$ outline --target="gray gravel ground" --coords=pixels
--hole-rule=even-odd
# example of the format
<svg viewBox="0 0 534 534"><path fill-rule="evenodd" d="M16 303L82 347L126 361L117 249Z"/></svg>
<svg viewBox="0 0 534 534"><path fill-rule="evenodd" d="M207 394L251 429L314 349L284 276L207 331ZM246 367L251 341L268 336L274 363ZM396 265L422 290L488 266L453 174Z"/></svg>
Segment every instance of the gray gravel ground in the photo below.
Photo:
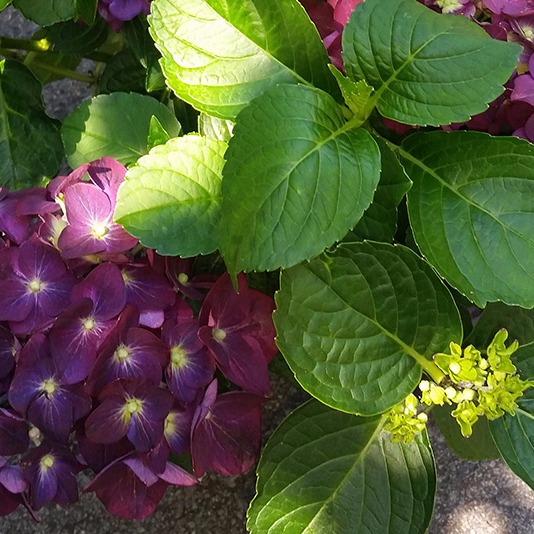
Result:
<svg viewBox="0 0 534 534"><path fill-rule="evenodd" d="M182 534L245 534L245 511L254 493L255 476L253 472L231 479L208 474L195 488L170 488L157 510L150 518L139 522L122 520L109 515L99 501L91 494L83 494L77 504L68 508L50 507L40 511L41 522L37 525L22 508L8 517L0 519L0 534L135 534L163 532ZM429 530L429 534L534 534L534 492L500 461L482 462L468 462L460 460L450 452L436 429L430 428L438 470L438 491L434 516ZM52 116L62 119L83 99L89 96L88 87L76 82L53 82L45 88L44 96L48 112ZM264 435L268 436L285 415L302 401L302 394L275 377L273 398L266 406ZM0 13L0 34L25 38L31 35L32 27L9 8ZM85 63L82 68L91 70L91 64ZM353 534L359 534L356 527Z"/></svg>

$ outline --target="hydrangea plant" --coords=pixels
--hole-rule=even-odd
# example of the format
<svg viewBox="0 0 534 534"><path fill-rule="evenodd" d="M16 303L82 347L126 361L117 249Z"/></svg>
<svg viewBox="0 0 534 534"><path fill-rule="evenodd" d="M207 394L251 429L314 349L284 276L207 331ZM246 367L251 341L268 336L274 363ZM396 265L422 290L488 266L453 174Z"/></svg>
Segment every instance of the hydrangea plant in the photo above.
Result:
<svg viewBox="0 0 534 534"><path fill-rule="evenodd" d="M534 3L530 0L282 0L12 1L13 7L39 26L32 40L2 38L0 72L0 516L24 505L33 517L48 503L67 505L77 500L79 472L93 473L88 487L113 515L141 519L153 512L169 485L194 486L208 470L236 476L257 464L257 493L248 510L249 532L424 532L430 523L436 490L436 471L426 424L432 416L453 450L468 459L501 458L533 488L534 388L534 202ZM268 399L270 362L296 380L312 398L286 418L261 452L261 405ZM92 85L94 94L60 123L45 114L41 97L42 84L67 76ZM83 57L96 62L90 75L75 70Z"/></svg>

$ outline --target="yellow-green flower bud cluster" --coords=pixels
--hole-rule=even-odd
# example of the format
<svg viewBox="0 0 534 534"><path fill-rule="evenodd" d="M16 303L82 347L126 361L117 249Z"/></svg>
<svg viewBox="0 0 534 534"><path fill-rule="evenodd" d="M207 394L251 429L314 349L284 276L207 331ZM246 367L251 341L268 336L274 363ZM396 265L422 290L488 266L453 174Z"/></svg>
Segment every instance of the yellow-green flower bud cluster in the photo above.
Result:
<svg viewBox="0 0 534 534"><path fill-rule="evenodd" d="M503 328L496 335L484 354L471 345L463 349L456 343L450 343L450 354L440 352L434 356L434 362L448 376L450 384L446 387L424 380L420 382L421 402L428 405L458 405L451 413L460 426L463 437L469 437L472 433L472 428L480 416L484 416L491 420L500 417L506 412L513 415L517 406L516 400L534 383L522 380L516 373L516 368L510 358L520 345L515 341L507 347L505 343L509 333Z"/></svg>
<svg viewBox="0 0 534 534"><path fill-rule="evenodd" d="M391 432L391 442L402 442L409 443L425 428L428 418L426 413L418 412L419 401L415 395L411 394L405 398L403 402L393 407L387 415L384 425L384 429Z"/></svg>

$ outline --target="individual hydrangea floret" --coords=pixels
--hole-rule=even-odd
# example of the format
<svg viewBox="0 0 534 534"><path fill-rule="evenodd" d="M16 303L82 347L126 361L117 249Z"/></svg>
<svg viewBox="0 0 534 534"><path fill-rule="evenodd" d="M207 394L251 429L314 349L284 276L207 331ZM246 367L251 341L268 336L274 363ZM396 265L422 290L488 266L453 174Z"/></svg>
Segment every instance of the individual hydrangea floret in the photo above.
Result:
<svg viewBox="0 0 534 534"><path fill-rule="evenodd" d="M418 405L419 401L415 395L410 394L400 403L394 407L388 412L384 426L384 430L391 432L391 442L402 442L409 443L425 428L428 420L427 414L418 410Z"/></svg>

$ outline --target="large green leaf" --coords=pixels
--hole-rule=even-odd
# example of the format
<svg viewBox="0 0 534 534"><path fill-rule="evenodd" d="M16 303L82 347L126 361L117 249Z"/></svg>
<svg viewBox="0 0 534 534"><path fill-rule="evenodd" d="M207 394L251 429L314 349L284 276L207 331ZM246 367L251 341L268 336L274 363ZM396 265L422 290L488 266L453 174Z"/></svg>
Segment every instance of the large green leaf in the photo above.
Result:
<svg viewBox="0 0 534 534"><path fill-rule="evenodd" d="M151 7L150 26L153 39L163 56L161 63L168 84L178 96L200 110L222 118L233 119L248 102L267 88L279 83L311 83L326 90L337 91L337 86L327 67L328 58L318 33L302 6L295 0L278 0L274 2L260 0L153 0Z"/></svg>
<svg viewBox="0 0 534 534"><path fill-rule="evenodd" d="M73 168L104 156L110 156L127 165L135 161L141 156L147 153L147 141L151 117L155 115L171 137L180 135L181 127L171 110L154 98L136 93L123 93L117 92L110 95L100 95L84 102L70 115L64 120L61 132L69 163Z"/></svg>
<svg viewBox="0 0 534 534"><path fill-rule="evenodd" d="M43 1L37 0L13 0L13 5L28 19L42 26L48 26L56 23L74 18L77 13L77 4L76 0L49 0Z"/></svg>
<svg viewBox="0 0 534 534"><path fill-rule="evenodd" d="M534 388L529 388L517 402L519 406L514 416L507 414L500 418L490 422L491 432L496 445L502 457L513 472L525 481L534 490Z"/></svg>
<svg viewBox="0 0 534 534"><path fill-rule="evenodd" d="M363 418L334 411L312 400L291 414L272 435L264 450L258 468L257 494L248 511L248 529L253 534L348 534L358 532L405 534L419 534L425 531L431 519L436 488L436 475L433 457L426 432L410 444L391 443L388 435L380 431L380 418Z"/></svg>
<svg viewBox="0 0 534 534"><path fill-rule="evenodd" d="M432 415L446 441L450 449L458 456L466 460L475 461L487 460L500 458L500 454L493 441L490 430L488 421L486 417L480 417L473 427L473 434L468 438L464 437L461 433L460 427L457 421L451 414L454 407L445 405L440 407L436 405L432 409Z"/></svg>
<svg viewBox="0 0 534 534"><path fill-rule="evenodd" d="M139 159L136 165L128 170L125 183L119 189L115 218L131 234L139 238L143 245L155 249L161 254L187 257L210 253L217 248L216 230L220 214L220 189L222 168L224 164L224 154L227 143L191 134L187 136L169 140L165 145L159 145L152 149L149 154Z"/></svg>
<svg viewBox="0 0 534 534"><path fill-rule="evenodd" d="M403 143L401 155L407 172L414 184L408 195L409 215L415 239L423 255L448 282L481 308L489 301L500 301L529 308L534 307L534 168L534 146L522 139L501 137L497 138L478 132L432 132L412 135Z"/></svg>
<svg viewBox="0 0 534 534"><path fill-rule="evenodd" d="M381 158L381 171L380 180L372 202L354 229L345 237L343 241L354 241L369 239L385 242L392 242L397 229L397 207L411 186L411 181L406 174L396 155L389 148L384 140L377 136L375 140L380 148Z"/></svg>
<svg viewBox="0 0 534 534"><path fill-rule="evenodd" d="M354 80L366 80L375 90L372 99L383 116L405 123L417 125L440 125L466 121L473 115L484 111L489 103L502 93L504 84L517 66L519 46L492 39L482 28L460 16L444 16L434 12L414 0L367 0L356 8L343 32L343 57L347 75Z"/></svg>
<svg viewBox="0 0 534 534"><path fill-rule="evenodd" d="M380 154L376 142L365 129L353 129L344 119L341 109L331 96L318 89L288 84L268 89L239 115L226 156L227 162L223 172L223 206L220 231L220 248L229 271L270 270L290 266L317 255L326 247L339 240L357 223L372 200L380 175Z"/></svg>
<svg viewBox="0 0 534 534"><path fill-rule="evenodd" d="M340 246L334 255L322 257L281 272L281 290L276 295L277 310L274 315L278 346L303 388L327 405L347 412L371 415L384 412L404 399L420 381L422 369L428 367L428 361L434 353L446 349L450 341L461 342L462 330L460 317L451 295L427 264L406 247L366 242Z"/></svg>
<svg viewBox="0 0 534 534"><path fill-rule="evenodd" d="M40 184L42 177L52 177L57 172L63 156L63 150L57 122L46 115L41 97L42 86L31 72L21 62L3 59L0 63L0 185L14 189L31 187Z"/></svg>
<svg viewBox="0 0 534 534"><path fill-rule="evenodd" d="M534 380L534 310L528 310L518 307L508 306L499 302L489 304L482 313L466 342L474 345L480 349L487 347L500 328L505 328L509 334L508 342L512 342L516 338L519 343L519 348L512 356L513 361L523 379Z"/></svg>

